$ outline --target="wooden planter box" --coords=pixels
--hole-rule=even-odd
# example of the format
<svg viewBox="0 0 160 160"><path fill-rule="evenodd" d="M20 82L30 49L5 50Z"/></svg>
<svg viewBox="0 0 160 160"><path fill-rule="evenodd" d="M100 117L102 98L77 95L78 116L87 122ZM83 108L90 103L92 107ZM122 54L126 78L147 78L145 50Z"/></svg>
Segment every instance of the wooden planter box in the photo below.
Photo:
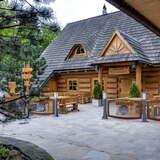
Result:
<svg viewBox="0 0 160 160"><path fill-rule="evenodd" d="M127 100L123 99L125 100L114 100L109 102L109 115L113 117L121 118L130 119L140 118L141 116L141 104L142 103L131 100Z"/></svg>
<svg viewBox="0 0 160 160"><path fill-rule="evenodd" d="M43 115L48 114L53 114L54 112L53 100L51 100L48 98L46 99L33 102L33 109L32 113L35 114L39 114Z"/></svg>
<svg viewBox="0 0 160 160"><path fill-rule="evenodd" d="M152 100L148 102L148 117L149 119L158 120L160 121L160 100L158 99L154 100Z"/></svg>

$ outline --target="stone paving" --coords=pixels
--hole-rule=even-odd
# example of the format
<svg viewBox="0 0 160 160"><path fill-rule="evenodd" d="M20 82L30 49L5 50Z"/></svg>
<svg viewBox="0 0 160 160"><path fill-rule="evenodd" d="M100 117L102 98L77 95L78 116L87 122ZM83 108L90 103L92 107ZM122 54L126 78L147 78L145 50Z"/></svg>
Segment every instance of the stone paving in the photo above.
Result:
<svg viewBox="0 0 160 160"><path fill-rule="evenodd" d="M22 120L18 120L7 124L0 124L0 136L5 136L17 138L23 140L29 141L45 149L49 153L57 160L160 160L160 121L149 121L148 123L144 123L140 120L122 120L113 118L109 118L109 120L102 120L102 108L92 107L91 103L84 105L80 105L80 112L74 112L63 115L57 118L52 115L50 116L34 116L30 119L26 121Z"/></svg>

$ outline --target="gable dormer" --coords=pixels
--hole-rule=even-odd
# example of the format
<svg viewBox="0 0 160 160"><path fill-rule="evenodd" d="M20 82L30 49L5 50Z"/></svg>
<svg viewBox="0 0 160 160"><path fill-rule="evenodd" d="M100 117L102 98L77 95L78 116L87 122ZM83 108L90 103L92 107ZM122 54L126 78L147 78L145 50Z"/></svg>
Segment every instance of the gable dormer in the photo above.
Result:
<svg viewBox="0 0 160 160"><path fill-rule="evenodd" d="M73 58L83 57L87 56L87 52L83 45L79 44L75 44L71 49L69 53L65 59L65 60Z"/></svg>
<svg viewBox="0 0 160 160"><path fill-rule="evenodd" d="M136 53L134 49L132 47L124 37L124 35L117 31L115 31L112 35L112 36L109 40L102 52L101 55L102 56L107 56L119 54L134 54Z"/></svg>

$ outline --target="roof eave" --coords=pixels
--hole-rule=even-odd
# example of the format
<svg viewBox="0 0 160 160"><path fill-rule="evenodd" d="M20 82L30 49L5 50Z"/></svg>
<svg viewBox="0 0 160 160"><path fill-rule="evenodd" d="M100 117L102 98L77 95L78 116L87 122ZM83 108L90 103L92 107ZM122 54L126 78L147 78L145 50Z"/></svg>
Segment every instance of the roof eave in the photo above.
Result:
<svg viewBox="0 0 160 160"><path fill-rule="evenodd" d="M160 36L160 31L159 27L154 24L148 19L139 12L136 10L124 0L105 0L110 3L116 7L130 16L136 20L141 23L155 33L159 36Z"/></svg>

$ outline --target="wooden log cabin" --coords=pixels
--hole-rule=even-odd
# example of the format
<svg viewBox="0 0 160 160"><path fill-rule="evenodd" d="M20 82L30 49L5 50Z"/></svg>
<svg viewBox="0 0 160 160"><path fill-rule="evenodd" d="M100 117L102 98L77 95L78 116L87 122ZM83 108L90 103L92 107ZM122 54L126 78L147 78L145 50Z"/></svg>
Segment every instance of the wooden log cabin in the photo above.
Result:
<svg viewBox="0 0 160 160"><path fill-rule="evenodd" d="M150 98L152 97L160 95L160 38L155 34L138 22L132 18L120 11L116 12L110 13L76 22L70 23L66 26L58 36L45 50L42 55L46 60L47 66L44 73L39 77L41 82L41 90L43 93L50 92L77 92L75 93L89 92L91 96L94 85L98 80L103 85L103 89L108 93L108 97L111 98L127 97L128 96L131 83L135 83L138 85L141 92L146 92Z"/></svg>

